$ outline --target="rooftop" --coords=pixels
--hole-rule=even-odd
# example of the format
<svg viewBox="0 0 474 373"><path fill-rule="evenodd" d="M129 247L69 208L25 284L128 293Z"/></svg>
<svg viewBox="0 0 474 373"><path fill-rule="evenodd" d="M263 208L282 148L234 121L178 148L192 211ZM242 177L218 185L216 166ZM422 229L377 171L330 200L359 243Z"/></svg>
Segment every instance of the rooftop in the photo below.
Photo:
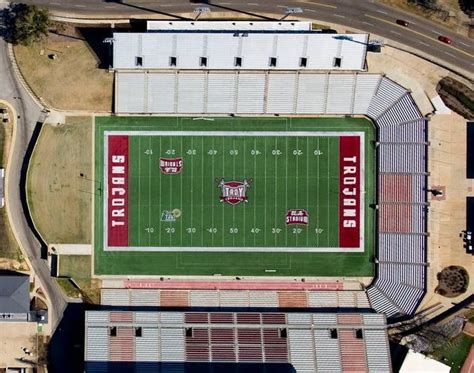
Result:
<svg viewBox="0 0 474 373"><path fill-rule="evenodd" d="M113 33L113 68L118 69L136 69L140 70L155 69L218 69L301 70L364 70L368 38L368 34L323 34L311 31L303 32L272 31L254 32L236 32L229 30L215 32L207 30L187 31L168 30L168 31L141 33Z"/></svg>
<svg viewBox="0 0 474 373"><path fill-rule="evenodd" d="M86 339L85 350L86 372L101 368L109 368L119 361L154 364L158 367L160 363L204 363L209 366L215 363L284 364L299 372L332 371L344 371L348 370L390 372L390 358L385 315L372 313L340 313L226 312L169 312L87 311L86 316Z"/></svg>
<svg viewBox="0 0 474 373"><path fill-rule="evenodd" d="M5 271L0 271L0 321L2 319L1 314L22 314L29 313L30 309L29 286L29 276L15 272Z"/></svg>

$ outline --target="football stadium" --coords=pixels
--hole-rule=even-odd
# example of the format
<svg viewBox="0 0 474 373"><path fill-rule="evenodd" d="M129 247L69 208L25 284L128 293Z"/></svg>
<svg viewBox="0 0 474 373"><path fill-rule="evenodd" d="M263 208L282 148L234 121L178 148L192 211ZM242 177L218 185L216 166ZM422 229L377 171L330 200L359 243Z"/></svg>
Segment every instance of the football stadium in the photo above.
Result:
<svg viewBox="0 0 474 373"><path fill-rule="evenodd" d="M253 290L279 290L297 285L305 289L344 289L342 293L327 291L300 304L331 307L355 306L343 298L353 285L366 296L371 308L390 317L413 315L426 290L427 202L427 118L420 111L410 91L385 75L368 72L366 59L370 44L368 34L327 34L313 29L310 22L185 22L147 21L147 32L114 32L112 43L114 82L114 116L95 116L94 147L94 275L110 282L110 305L144 303L152 305L206 306L208 297L223 296L212 304L249 306L261 293L243 294L250 281L254 281ZM291 308L283 293L276 292L267 303ZM223 291L228 287L239 290L230 298ZM198 295L175 294L176 289L186 289ZM327 296L337 297L337 302L321 302ZM242 295L246 302L229 300ZM140 288L138 299L132 292Z"/></svg>
<svg viewBox="0 0 474 373"><path fill-rule="evenodd" d="M166 117L157 118L97 117L96 122L96 180L100 180L102 193L95 199L95 242L104 249L96 251L96 273L168 274L237 275L373 276L373 265L370 260L374 249L374 210L369 205L374 203L374 151L375 130L371 121L363 118L292 118Z"/></svg>

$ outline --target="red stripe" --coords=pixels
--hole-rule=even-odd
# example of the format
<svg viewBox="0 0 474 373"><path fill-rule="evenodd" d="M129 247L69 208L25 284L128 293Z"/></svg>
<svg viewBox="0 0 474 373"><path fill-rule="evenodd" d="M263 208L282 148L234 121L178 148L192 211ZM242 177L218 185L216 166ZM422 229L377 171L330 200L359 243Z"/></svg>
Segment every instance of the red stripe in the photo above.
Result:
<svg viewBox="0 0 474 373"><path fill-rule="evenodd" d="M340 149L339 153L340 157L339 202L339 246L345 248L356 248L360 246L360 147L360 136L340 136Z"/></svg>
<svg viewBox="0 0 474 373"><path fill-rule="evenodd" d="M119 247L128 246L128 189L129 167L129 143L128 136L108 136L108 143L108 202L108 246Z"/></svg>

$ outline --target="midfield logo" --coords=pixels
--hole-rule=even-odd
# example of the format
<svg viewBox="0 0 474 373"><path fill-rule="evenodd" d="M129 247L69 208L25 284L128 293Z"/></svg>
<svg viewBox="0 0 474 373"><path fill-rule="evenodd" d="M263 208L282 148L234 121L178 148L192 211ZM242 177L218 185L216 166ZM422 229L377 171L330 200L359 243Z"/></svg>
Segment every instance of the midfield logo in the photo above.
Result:
<svg viewBox="0 0 474 373"><path fill-rule="evenodd" d="M291 209L287 211L286 219L286 223L287 225L296 224L308 225L309 221L309 216L307 211L303 209Z"/></svg>
<svg viewBox="0 0 474 373"><path fill-rule="evenodd" d="M252 179L244 179L242 182L238 181L226 181L222 178L221 180L217 180L218 182L218 186L221 190L220 202L226 202L232 205L235 205L243 201L248 203L248 198L246 194L247 190L252 182Z"/></svg>
<svg viewBox="0 0 474 373"><path fill-rule="evenodd" d="M179 158L160 158L160 169L163 174L177 174L181 173L183 165L183 160L180 156Z"/></svg>

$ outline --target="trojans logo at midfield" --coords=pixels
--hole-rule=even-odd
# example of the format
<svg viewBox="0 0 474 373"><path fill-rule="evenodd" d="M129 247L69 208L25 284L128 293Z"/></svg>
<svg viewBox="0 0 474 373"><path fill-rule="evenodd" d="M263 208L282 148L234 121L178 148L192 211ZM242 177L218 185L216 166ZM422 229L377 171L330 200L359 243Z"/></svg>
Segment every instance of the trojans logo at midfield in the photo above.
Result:
<svg viewBox="0 0 474 373"><path fill-rule="evenodd" d="M220 202L226 202L232 205L235 205L243 201L248 203L247 190L252 182L252 179L244 179L241 183L241 181L226 181L222 178L223 179L218 180L218 186L221 190Z"/></svg>

